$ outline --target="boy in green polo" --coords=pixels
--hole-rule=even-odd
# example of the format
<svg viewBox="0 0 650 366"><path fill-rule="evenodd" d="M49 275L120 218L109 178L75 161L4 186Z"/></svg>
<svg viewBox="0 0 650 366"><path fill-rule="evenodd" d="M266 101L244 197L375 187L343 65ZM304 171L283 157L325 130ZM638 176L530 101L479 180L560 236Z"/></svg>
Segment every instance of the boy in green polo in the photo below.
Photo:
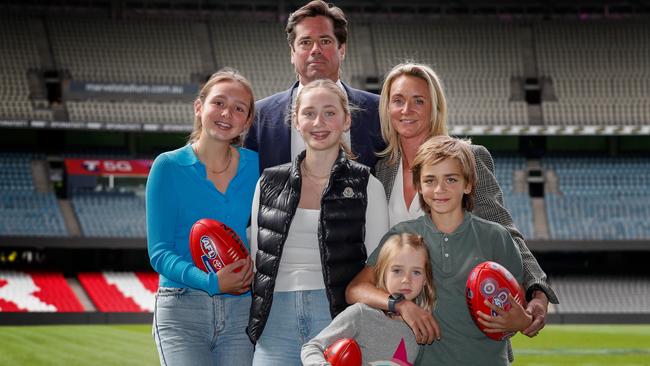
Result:
<svg viewBox="0 0 650 366"><path fill-rule="evenodd" d="M507 230L498 224L479 218L471 213L473 206L473 192L477 181L474 155L468 142L446 136L436 136L421 145L412 164L413 180L420 196L420 203L426 214L417 219L396 224L384 237L380 245L369 258L367 264L373 267L385 239L397 233L409 232L421 235L428 246L433 269L433 277L438 299L433 314L437 321L439 340L423 347L417 365L508 365L507 341L495 341L483 334L473 322L466 304L465 289L468 275L476 265L487 260L499 263L509 270L521 284L523 277L522 261L519 251ZM494 317L485 314L481 317L493 327L499 326L500 330L517 331L525 329L533 320L520 305L514 303L510 312L500 311L500 316ZM407 304L393 304L394 308L402 312L403 317L413 316L413 308Z"/></svg>

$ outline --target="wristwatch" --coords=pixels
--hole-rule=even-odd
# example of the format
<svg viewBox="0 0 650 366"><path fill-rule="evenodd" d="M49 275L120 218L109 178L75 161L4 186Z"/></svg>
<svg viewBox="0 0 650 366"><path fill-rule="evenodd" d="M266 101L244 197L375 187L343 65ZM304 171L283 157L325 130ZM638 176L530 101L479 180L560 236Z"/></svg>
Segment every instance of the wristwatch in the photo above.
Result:
<svg viewBox="0 0 650 366"><path fill-rule="evenodd" d="M388 302L388 312L393 314L397 314L396 307L397 304L405 299L404 295L401 293L397 293L389 295Z"/></svg>

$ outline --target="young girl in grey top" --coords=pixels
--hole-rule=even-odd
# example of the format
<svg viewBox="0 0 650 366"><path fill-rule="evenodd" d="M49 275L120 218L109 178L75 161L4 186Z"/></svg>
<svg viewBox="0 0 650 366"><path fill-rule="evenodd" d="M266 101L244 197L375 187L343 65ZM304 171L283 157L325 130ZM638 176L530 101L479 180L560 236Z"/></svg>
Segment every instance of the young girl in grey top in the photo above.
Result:
<svg viewBox="0 0 650 366"><path fill-rule="evenodd" d="M349 307L335 318L330 325L302 347L301 358L304 365L329 365L324 356L325 349L340 338L354 338L359 345L362 353L363 365L412 365L417 357L419 348L413 333L398 313L385 313L385 312L360 303ZM433 286L432 270L427 247L420 236L408 233L390 236L384 244L378 256L374 270L377 287L390 293L397 299L402 298L412 301L430 313L435 299L435 292Z"/></svg>

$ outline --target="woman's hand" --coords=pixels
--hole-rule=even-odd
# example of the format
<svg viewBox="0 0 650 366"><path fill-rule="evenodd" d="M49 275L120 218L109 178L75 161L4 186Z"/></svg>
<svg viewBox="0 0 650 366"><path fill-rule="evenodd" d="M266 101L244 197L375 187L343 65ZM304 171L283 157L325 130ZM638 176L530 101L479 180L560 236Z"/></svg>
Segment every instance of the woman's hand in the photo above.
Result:
<svg viewBox="0 0 650 366"><path fill-rule="evenodd" d="M250 256L246 257L246 258L238 260L222 268L217 274L220 289L219 290L220 293L228 293L239 294L244 293L250 290L250 288L253 276L253 265ZM242 269L237 272L234 271L240 268Z"/></svg>
<svg viewBox="0 0 650 366"><path fill-rule="evenodd" d="M508 294L508 300L512 307L507 311L493 304L486 300L485 304L498 314L494 316L489 315L477 310L478 320L485 328L484 333L514 332L526 329L532 322L532 316L518 303L514 299L511 294Z"/></svg>

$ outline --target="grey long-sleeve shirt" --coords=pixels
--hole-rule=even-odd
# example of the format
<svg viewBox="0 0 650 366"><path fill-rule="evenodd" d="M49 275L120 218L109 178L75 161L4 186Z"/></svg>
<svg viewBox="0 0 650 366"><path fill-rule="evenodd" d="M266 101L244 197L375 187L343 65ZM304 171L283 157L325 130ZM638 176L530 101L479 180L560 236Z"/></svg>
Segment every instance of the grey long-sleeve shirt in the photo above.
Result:
<svg viewBox="0 0 650 366"><path fill-rule="evenodd" d="M390 361L398 360L404 363L413 364L418 355L419 347L412 331L404 321L392 319L384 314L383 311L372 308L364 304L358 303L349 307L335 318L330 325L302 347L301 358L304 366L314 366L329 365L324 358L323 352L329 345L342 338L354 338L360 346L363 359L363 365L371 365L382 360L381 365L390 364Z"/></svg>

